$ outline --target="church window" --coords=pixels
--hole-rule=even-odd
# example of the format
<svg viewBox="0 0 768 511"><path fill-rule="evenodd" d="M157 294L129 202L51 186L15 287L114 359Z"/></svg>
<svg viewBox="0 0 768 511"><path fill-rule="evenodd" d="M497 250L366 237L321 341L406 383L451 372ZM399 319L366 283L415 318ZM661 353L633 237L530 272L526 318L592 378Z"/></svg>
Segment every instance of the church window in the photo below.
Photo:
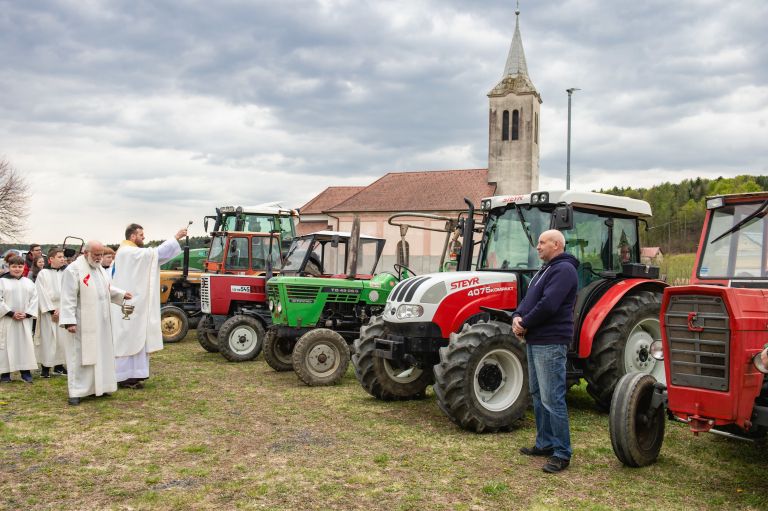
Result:
<svg viewBox="0 0 768 511"><path fill-rule="evenodd" d="M503 112L502 127L502 140L505 141L509 140L509 112L510 111L506 110Z"/></svg>
<svg viewBox="0 0 768 511"><path fill-rule="evenodd" d="M511 140L519 140L519 119L520 115L518 110L514 110L512 114Z"/></svg>
<svg viewBox="0 0 768 511"><path fill-rule="evenodd" d="M534 140L536 144L538 144L539 128L539 117L538 113L535 113L534 137Z"/></svg>

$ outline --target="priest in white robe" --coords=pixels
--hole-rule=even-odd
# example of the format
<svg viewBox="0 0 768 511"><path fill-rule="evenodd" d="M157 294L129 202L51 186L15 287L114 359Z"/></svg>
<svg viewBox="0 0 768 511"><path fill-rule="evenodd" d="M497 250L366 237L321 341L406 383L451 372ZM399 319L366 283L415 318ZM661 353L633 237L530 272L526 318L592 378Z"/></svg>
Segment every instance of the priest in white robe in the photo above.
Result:
<svg viewBox="0 0 768 511"><path fill-rule="evenodd" d="M92 395L100 396L117 390L112 339L111 303L120 303L131 298L131 294L109 284L101 264L103 245L97 241L89 241L85 246L84 254L77 258L64 272L62 280L59 325L72 334L65 346L68 376L69 405L79 405L82 398Z"/></svg>
<svg viewBox="0 0 768 511"><path fill-rule="evenodd" d="M60 306L61 282L66 263L62 248L53 248L48 251L48 266L40 271L35 282L38 298L39 309L37 323L34 338L36 357L41 366L41 378L50 378L52 367L54 375L67 374L64 368L65 360L65 338L71 335L64 329L58 328Z"/></svg>
<svg viewBox="0 0 768 511"><path fill-rule="evenodd" d="M22 258L14 256L8 260L9 270L0 280L0 383L7 383L11 381L11 372L20 371L21 378L24 382L32 383L31 370L36 369L37 365L33 341L32 322L37 315L38 306L35 285L30 279L22 276L25 262Z"/></svg>
<svg viewBox="0 0 768 511"><path fill-rule="evenodd" d="M130 224L126 230L125 239L117 251L113 265L112 281L114 285L131 291L133 295L134 312L129 320L123 320L119 307L112 307L114 345L115 349L117 378L120 386L130 388L143 388L143 381L149 377L149 354L163 349L163 343L160 322L160 288L159 277L160 265L182 252L178 241L188 234L186 229L179 230L174 239L167 240L158 247L144 247L144 230L139 224Z"/></svg>

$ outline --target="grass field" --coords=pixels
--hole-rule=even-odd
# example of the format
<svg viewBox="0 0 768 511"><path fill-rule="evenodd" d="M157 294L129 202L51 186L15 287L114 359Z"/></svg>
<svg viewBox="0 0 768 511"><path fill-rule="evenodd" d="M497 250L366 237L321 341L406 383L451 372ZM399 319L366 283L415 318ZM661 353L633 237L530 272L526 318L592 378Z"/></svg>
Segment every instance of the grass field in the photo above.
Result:
<svg viewBox="0 0 768 511"><path fill-rule="evenodd" d="M184 342L170 346L152 357L153 376L144 390L121 390L110 397L85 400L79 407L67 407L65 379L37 380L31 386L18 382L0 387L0 502L2 509L350 509L354 510L655 509L767 509L766 474L768 451L765 446L732 441L711 435L693 437L683 425L667 423L667 435L658 464L644 469L624 469L612 454L606 415L598 412L581 387L568 393L575 458L564 474L548 475L540 471L541 461L517 454L518 447L531 444L535 431L530 413L514 432L478 436L458 429L438 409L432 396L418 402L384 403L371 398L358 386L351 368L341 385L330 388L303 387L293 373L275 373L261 360L236 365L201 349L190 334Z"/></svg>

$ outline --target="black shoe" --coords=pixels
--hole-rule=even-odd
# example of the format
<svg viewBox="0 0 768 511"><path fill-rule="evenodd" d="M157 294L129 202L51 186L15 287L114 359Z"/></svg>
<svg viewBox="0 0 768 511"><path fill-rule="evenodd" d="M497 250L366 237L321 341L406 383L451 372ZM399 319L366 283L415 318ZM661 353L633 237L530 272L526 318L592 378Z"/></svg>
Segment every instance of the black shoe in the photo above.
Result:
<svg viewBox="0 0 768 511"><path fill-rule="evenodd" d="M53 373L55 376L62 375L66 375L68 374L66 369L65 369L63 365L58 365L53 367Z"/></svg>
<svg viewBox="0 0 768 511"><path fill-rule="evenodd" d="M22 380L27 383L33 383L33 379L31 374L29 371L25 371L20 373L21 377Z"/></svg>
<svg viewBox="0 0 768 511"><path fill-rule="evenodd" d="M50 367L45 366L41 366L41 370L40 377L43 378L50 378Z"/></svg>
<svg viewBox="0 0 768 511"><path fill-rule="evenodd" d="M553 448L547 448L541 449L534 446L532 447L522 447L519 451L523 454L529 456L539 456L543 457L547 456L551 456L555 453Z"/></svg>
<svg viewBox="0 0 768 511"><path fill-rule="evenodd" d="M9 375L8 377L4 377L0 378L0 383L11 383L12 381Z"/></svg>
<svg viewBox="0 0 768 511"><path fill-rule="evenodd" d="M549 473L557 473L562 471L566 469L570 464L570 460L562 458L556 456L552 456L548 458L548 459L546 464L542 467L542 471Z"/></svg>
<svg viewBox="0 0 768 511"><path fill-rule="evenodd" d="M69 398L68 399L68 404L72 406L76 406L80 404L81 400L81 398L75 397L71 397Z"/></svg>

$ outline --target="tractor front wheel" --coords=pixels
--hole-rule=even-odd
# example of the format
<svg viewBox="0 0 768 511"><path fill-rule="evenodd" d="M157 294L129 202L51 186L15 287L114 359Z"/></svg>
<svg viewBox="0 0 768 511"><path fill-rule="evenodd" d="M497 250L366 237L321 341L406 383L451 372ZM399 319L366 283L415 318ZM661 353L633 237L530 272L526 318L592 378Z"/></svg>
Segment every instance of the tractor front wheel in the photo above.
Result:
<svg viewBox="0 0 768 511"><path fill-rule="evenodd" d="M387 401L424 398L427 386L432 383L432 371L418 367L394 362L380 357L374 356L375 338L383 336L384 328L384 321L379 315L371 319L368 325L361 327L360 336L354 343L354 354L352 358L356 376L359 382L368 393L378 399Z"/></svg>
<svg viewBox="0 0 768 511"><path fill-rule="evenodd" d="M461 333L452 333L448 346L440 348L440 363L434 367L435 383L433 387L438 404L450 419L464 429L479 433L508 430L525 414L529 401L528 377L525 346L511 333L511 325L493 321L465 326Z"/></svg>
<svg viewBox="0 0 768 511"><path fill-rule="evenodd" d="M204 313L200 318L197 328L197 339L200 345L208 352L213 353L217 353L219 350L217 334L215 330L214 323L212 316Z"/></svg>
<svg viewBox="0 0 768 511"><path fill-rule="evenodd" d="M294 342L290 339L279 337L275 328L270 328L267 332L264 344L264 359L271 368L279 372L289 371L293 369L293 364L292 355Z"/></svg>
<svg viewBox="0 0 768 511"><path fill-rule="evenodd" d="M262 350L265 334L264 328L259 320L251 316L243 315L235 315L224 322L218 334L219 351L228 361L239 362L252 360L256 358Z"/></svg>
<svg viewBox="0 0 768 511"><path fill-rule="evenodd" d="M624 376L617 385L612 400L609 419L609 430L614 453L623 464L633 467L642 467L655 462L658 457L663 441L665 425L664 405L658 405L653 409L652 403L656 379L651 375L638 372L633 372Z"/></svg>
<svg viewBox="0 0 768 511"><path fill-rule="evenodd" d="M336 384L341 380L348 368L350 357L349 347L343 337L335 331L324 328L312 329L300 337L293 350L292 358L294 371L303 382L310 386L324 386Z"/></svg>
<svg viewBox="0 0 768 511"><path fill-rule="evenodd" d="M164 343L175 343L180 341L185 338L189 330L189 321L185 312L177 306L162 306L161 313L161 330Z"/></svg>
<svg viewBox="0 0 768 511"><path fill-rule="evenodd" d="M661 334L659 318L661 303L661 293L652 291L641 291L627 296L608 314L593 340L592 351L586 364L587 391L595 400L600 408L608 411L614 390L618 382L624 375L635 371L652 375L657 381L664 382L664 363L651 357L650 348L652 343L661 340Z"/></svg>

